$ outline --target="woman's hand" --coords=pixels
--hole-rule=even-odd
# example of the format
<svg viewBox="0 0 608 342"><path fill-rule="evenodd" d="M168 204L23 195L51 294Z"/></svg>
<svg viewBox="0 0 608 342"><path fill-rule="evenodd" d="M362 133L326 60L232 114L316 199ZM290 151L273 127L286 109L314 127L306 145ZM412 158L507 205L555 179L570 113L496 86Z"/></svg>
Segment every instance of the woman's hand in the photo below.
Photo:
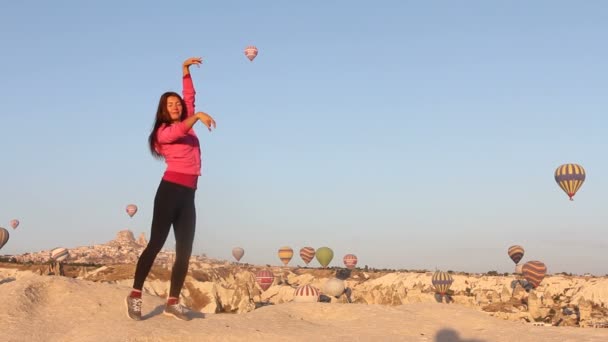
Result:
<svg viewBox="0 0 608 342"><path fill-rule="evenodd" d="M193 57L189 58L183 62L183 66L184 68L188 68L191 65L197 65L198 68L201 63L202 63L202 58L200 57Z"/></svg>
<svg viewBox="0 0 608 342"><path fill-rule="evenodd" d="M197 118L207 126L208 130L211 131L211 127L212 125L215 130L216 126L216 123L214 119L210 116L207 114L203 112L198 112L195 114Z"/></svg>

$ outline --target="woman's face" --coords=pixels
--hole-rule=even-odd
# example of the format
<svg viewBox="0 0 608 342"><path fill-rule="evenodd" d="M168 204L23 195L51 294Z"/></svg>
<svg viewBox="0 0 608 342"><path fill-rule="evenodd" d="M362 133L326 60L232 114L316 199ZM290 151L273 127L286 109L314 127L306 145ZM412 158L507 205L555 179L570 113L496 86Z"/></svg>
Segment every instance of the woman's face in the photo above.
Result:
<svg viewBox="0 0 608 342"><path fill-rule="evenodd" d="M167 112L169 113L171 121L174 122L179 121L181 117L182 111L182 106L181 102L179 98L174 96L171 96L167 98Z"/></svg>

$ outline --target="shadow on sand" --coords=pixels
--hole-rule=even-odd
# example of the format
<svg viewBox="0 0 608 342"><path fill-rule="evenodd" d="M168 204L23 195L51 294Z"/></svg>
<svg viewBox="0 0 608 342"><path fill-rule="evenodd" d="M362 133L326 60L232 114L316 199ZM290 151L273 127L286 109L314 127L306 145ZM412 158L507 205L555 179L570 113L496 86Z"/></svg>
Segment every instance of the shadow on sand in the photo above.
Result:
<svg viewBox="0 0 608 342"><path fill-rule="evenodd" d="M10 278L5 278L0 280L0 285L3 284L12 282L16 280L16 278L8 277Z"/></svg>
<svg viewBox="0 0 608 342"><path fill-rule="evenodd" d="M159 305L150 312L144 315L142 315L142 320L145 320L153 317L158 315L162 315L165 305L163 304L164 305ZM204 313L195 311L190 311L189 313L188 311L188 316L192 319L203 319L206 317Z"/></svg>
<svg viewBox="0 0 608 342"><path fill-rule="evenodd" d="M440 330L436 335L435 338L435 342L486 342L485 340L473 339L464 339L460 338L458 332L452 329L446 329L448 328Z"/></svg>

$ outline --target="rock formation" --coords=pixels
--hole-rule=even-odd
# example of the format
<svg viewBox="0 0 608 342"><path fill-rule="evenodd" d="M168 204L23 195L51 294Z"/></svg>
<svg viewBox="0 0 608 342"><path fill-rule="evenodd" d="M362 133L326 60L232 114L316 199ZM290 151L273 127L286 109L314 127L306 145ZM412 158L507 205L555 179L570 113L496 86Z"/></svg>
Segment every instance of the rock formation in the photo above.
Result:
<svg viewBox="0 0 608 342"><path fill-rule="evenodd" d="M138 239L137 240L137 244L145 248L147 245L147 241L145 237L144 233L141 233Z"/></svg>

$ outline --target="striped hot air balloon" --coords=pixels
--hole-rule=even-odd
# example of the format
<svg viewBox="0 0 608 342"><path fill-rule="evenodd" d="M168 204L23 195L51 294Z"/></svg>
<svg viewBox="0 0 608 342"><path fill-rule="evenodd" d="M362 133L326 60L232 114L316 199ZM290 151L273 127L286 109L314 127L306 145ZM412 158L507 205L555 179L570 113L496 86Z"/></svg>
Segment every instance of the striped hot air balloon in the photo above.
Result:
<svg viewBox="0 0 608 342"><path fill-rule="evenodd" d="M69 253L68 249L62 247L58 247L58 248L53 249L50 254L50 258L55 261L60 262L64 261L65 260L69 257Z"/></svg>
<svg viewBox="0 0 608 342"><path fill-rule="evenodd" d="M546 266L543 262L539 261L530 261L525 263L522 268L522 272L524 277L534 288L538 287L544 278L547 270Z"/></svg>
<svg viewBox="0 0 608 342"><path fill-rule="evenodd" d="M129 204L128 206L127 204L126 210L127 214L131 217L133 217L136 213L138 209L138 207L134 204Z"/></svg>
<svg viewBox="0 0 608 342"><path fill-rule="evenodd" d="M315 253L315 249L312 247L303 247L302 249L301 247L299 254L302 260L305 262L306 266L311 262L314 257Z"/></svg>
<svg viewBox="0 0 608 342"><path fill-rule="evenodd" d="M0 249L8 242L10 235L8 230L2 227L0 227Z"/></svg>
<svg viewBox="0 0 608 342"><path fill-rule="evenodd" d="M299 303L312 303L317 302L320 294L318 289L310 285L304 285L297 288L294 293L294 297L293 301Z"/></svg>
<svg viewBox="0 0 608 342"><path fill-rule="evenodd" d="M513 261L516 265L520 262L524 255L524 248L518 245L513 245L508 248L508 254L509 256Z"/></svg>
<svg viewBox="0 0 608 342"><path fill-rule="evenodd" d="M263 291L266 291L272 284L274 280L274 275L271 271L265 270L261 270L256 273L256 281Z"/></svg>
<svg viewBox="0 0 608 342"><path fill-rule="evenodd" d="M20 222L18 221L20 220L14 219L9 222L11 223L9 223L12 228L15 229L19 226Z"/></svg>
<svg viewBox="0 0 608 342"><path fill-rule="evenodd" d="M293 249L289 247L285 246L283 247L281 247L278 251L278 255L280 259L285 266L289 263L293 256Z"/></svg>
<svg viewBox="0 0 608 342"><path fill-rule="evenodd" d="M240 247L236 247L232 249L232 254L235 259L236 259L238 263L243 256L244 254L244 249Z"/></svg>
<svg viewBox="0 0 608 342"><path fill-rule="evenodd" d="M582 166L575 164L563 164L556 169L554 176L556 181L560 187L569 197L571 201L584 182L586 178L586 173Z"/></svg>
<svg viewBox="0 0 608 342"><path fill-rule="evenodd" d="M244 51L245 54L247 58L251 61L253 61L256 57L258 55L258 51L257 47L253 46L247 46Z"/></svg>
<svg viewBox="0 0 608 342"><path fill-rule="evenodd" d="M356 265L358 260L356 256L353 254L348 254L343 257L343 260L344 264L347 268L351 269L355 268Z"/></svg>
<svg viewBox="0 0 608 342"><path fill-rule="evenodd" d="M432 279L432 284L434 287L436 292L442 295L445 295L453 282L453 278L452 277L449 273L441 271L437 271L433 274Z"/></svg>

